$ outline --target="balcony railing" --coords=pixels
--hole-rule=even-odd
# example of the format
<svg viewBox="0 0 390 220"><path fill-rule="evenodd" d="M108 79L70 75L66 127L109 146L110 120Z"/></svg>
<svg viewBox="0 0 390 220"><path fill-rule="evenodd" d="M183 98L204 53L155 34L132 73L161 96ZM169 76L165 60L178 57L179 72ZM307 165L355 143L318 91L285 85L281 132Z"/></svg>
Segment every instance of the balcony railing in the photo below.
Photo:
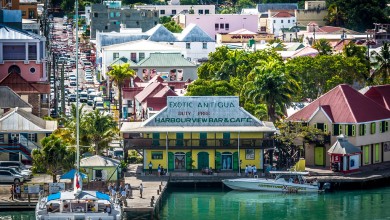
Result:
<svg viewBox="0 0 390 220"><path fill-rule="evenodd" d="M168 139L168 147L194 148L214 147L215 148L234 148L238 147L238 139ZM136 148L141 148L146 147L144 148L155 147L166 147L167 141L164 139L154 139L138 138L133 139L127 139L130 145ZM248 148L253 147L263 147L263 139L240 139L240 147Z"/></svg>

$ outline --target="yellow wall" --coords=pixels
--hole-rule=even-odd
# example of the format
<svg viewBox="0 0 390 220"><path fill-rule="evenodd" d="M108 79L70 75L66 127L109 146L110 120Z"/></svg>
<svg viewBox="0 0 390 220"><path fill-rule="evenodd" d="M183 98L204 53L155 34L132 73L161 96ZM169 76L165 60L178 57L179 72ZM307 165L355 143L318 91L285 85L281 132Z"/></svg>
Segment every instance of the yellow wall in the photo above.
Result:
<svg viewBox="0 0 390 220"><path fill-rule="evenodd" d="M240 149L240 160L242 160L241 169L245 169L246 165L251 165L251 166L255 165L257 169L260 169L261 167L262 161L260 156L263 152L262 153L262 149L255 149L255 156L254 160L250 159L247 160L246 158L246 154L245 149Z"/></svg>

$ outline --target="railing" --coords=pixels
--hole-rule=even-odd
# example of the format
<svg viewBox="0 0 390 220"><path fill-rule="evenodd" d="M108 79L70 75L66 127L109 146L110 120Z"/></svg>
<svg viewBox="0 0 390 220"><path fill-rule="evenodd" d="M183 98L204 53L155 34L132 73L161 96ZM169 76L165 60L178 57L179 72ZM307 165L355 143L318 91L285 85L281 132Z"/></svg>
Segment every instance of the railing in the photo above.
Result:
<svg viewBox="0 0 390 220"><path fill-rule="evenodd" d="M29 140L25 137L23 135L19 135L19 141L20 145L28 149L31 154L31 151L35 149L39 149L40 147L32 141Z"/></svg>
<svg viewBox="0 0 390 220"><path fill-rule="evenodd" d="M168 139L168 146L180 147L187 148L192 148L213 147L238 147L238 139ZM166 139L156 139L136 138L134 139L127 139L130 145L130 146L143 147L166 147ZM240 147L246 147L244 148L255 147L263 147L263 139L240 139Z"/></svg>

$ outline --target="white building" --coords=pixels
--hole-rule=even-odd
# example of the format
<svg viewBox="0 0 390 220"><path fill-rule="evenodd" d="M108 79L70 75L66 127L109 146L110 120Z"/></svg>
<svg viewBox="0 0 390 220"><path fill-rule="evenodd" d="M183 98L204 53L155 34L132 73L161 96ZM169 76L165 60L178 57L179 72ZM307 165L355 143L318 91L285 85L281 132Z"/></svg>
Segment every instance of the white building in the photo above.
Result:
<svg viewBox="0 0 390 220"><path fill-rule="evenodd" d="M135 5L134 8L137 9L156 10L159 12L159 16L161 17L166 16L174 16L181 13L189 13L193 10L193 14L215 14L215 5Z"/></svg>
<svg viewBox="0 0 390 220"><path fill-rule="evenodd" d="M85 6L85 15L84 13L86 24L89 25L90 25L91 21L90 12L91 14L91 6L89 5L87 6Z"/></svg>
<svg viewBox="0 0 390 220"><path fill-rule="evenodd" d="M267 14L272 15L268 17L268 23L267 32L270 33L274 34L275 38L279 36L279 32L281 28L290 28L294 26L295 26L296 20L295 16L292 14L286 11L281 11L274 14L273 14L270 12Z"/></svg>

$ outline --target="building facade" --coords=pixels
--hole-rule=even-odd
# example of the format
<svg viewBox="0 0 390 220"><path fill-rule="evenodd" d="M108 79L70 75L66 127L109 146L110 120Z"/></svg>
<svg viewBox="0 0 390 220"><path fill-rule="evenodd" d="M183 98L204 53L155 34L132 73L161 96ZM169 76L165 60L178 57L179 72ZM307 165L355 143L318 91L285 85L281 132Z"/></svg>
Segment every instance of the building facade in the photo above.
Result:
<svg viewBox="0 0 390 220"><path fill-rule="evenodd" d="M307 165L330 166L330 157L326 153L336 141L338 136L342 134L346 136L351 144L359 148L362 152L360 159L361 166L390 161L390 133L389 129L390 115L390 111L370 98L360 93L348 85L339 85L288 118L289 121L307 123L309 127L310 125L330 134L330 141L319 140L314 143L303 143L305 151L305 157Z"/></svg>
<svg viewBox="0 0 390 220"><path fill-rule="evenodd" d="M174 16L178 14L184 14L192 12L195 14L200 14L198 15L207 14L215 14L215 5L134 5L135 9L152 10L158 11L159 13L159 17L170 16Z"/></svg>
<svg viewBox="0 0 390 220"><path fill-rule="evenodd" d="M327 16L328 12L326 5L326 1L305 1L305 8L303 9L296 9L294 12L296 19L299 24L299 26L305 26L311 22L314 22L321 26L325 26L326 24L324 18Z"/></svg>
<svg viewBox="0 0 390 220"><path fill-rule="evenodd" d="M123 123L121 131L126 149L136 149L142 151L144 156L143 164L146 169L151 161L155 170L160 165L171 171L186 171L201 170L205 168L211 168L218 172L230 171L240 172L247 165L256 165L258 169L263 169L264 163L263 150L274 147L270 138L276 130L272 123L260 121L240 107L238 97L191 97L169 96L167 100L167 107L143 122L127 122Z"/></svg>
<svg viewBox="0 0 390 220"><path fill-rule="evenodd" d="M91 5L91 13L90 17L91 21L91 39L96 39L96 32L119 32L121 27L130 28L141 28L143 32L152 28L158 24L159 20L158 11L142 10L126 8L122 8L120 5L116 5L96 4Z"/></svg>
<svg viewBox="0 0 390 220"><path fill-rule="evenodd" d="M270 11L269 12L268 24L267 31L269 33L274 34L275 38L279 36L279 31L283 28L290 28L296 25L296 19L294 15L287 11L274 12Z"/></svg>

